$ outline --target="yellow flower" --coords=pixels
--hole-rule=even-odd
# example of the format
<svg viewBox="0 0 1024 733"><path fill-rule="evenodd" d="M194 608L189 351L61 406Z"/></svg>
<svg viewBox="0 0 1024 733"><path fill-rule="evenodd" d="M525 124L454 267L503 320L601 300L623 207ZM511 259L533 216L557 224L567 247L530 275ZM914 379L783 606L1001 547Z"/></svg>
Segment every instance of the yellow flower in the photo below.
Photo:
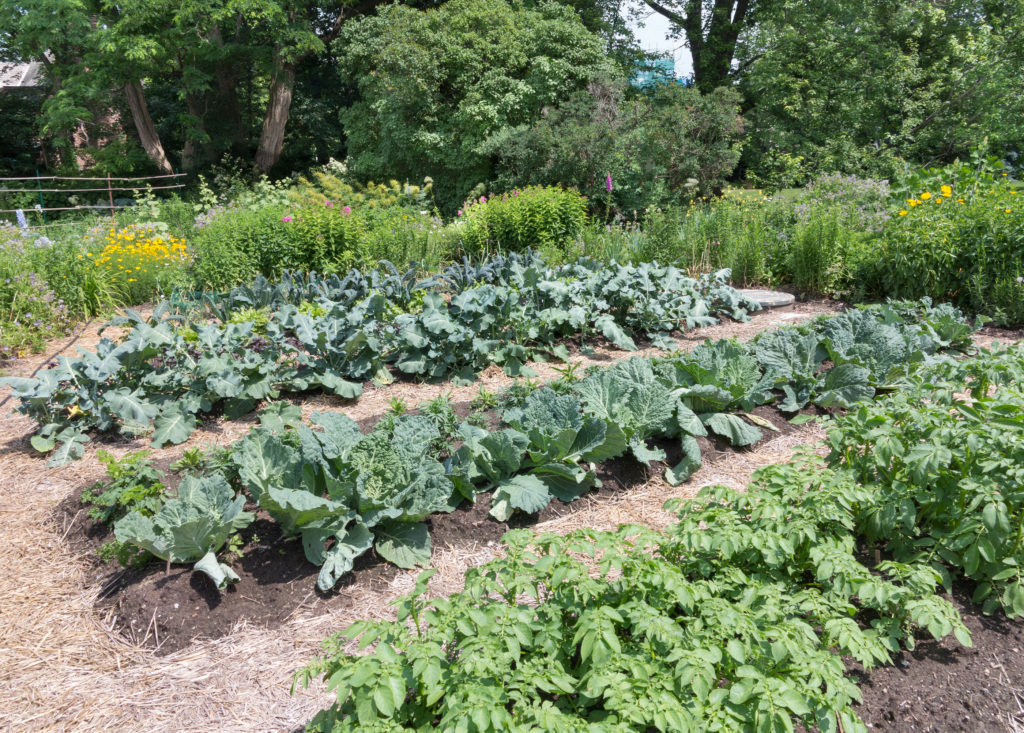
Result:
<svg viewBox="0 0 1024 733"><path fill-rule="evenodd" d="M1007 208L1006 210L1005 208L1005 213L1011 213L1011 209Z"/></svg>
<svg viewBox="0 0 1024 733"><path fill-rule="evenodd" d="M901 210L898 215L900 216L904 216L907 215L908 212L905 210Z"/></svg>
<svg viewBox="0 0 1024 733"><path fill-rule="evenodd" d="M943 185L939 188L941 188L942 196L947 198L951 197L952 193L952 188L947 185Z"/></svg>
<svg viewBox="0 0 1024 733"><path fill-rule="evenodd" d="M932 197L931 196L930 192L927 192L927 191L920 194L920 199L924 201L928 200Z"/></svg>
<svg viewBox="0 0 1024 733"><path fill-rule="evenodd" d="M907 202L910 206L912 208L916 206L920 203L917 199L908 199Z"/></svg>

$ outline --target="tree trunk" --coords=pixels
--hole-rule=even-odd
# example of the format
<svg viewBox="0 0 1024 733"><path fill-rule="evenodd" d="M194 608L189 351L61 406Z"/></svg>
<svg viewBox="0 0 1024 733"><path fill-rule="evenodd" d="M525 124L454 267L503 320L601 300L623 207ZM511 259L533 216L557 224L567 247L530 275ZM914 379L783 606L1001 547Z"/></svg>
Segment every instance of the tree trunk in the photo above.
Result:
<svg viewBox="0 0 1024 733"><path fill-rule="evenodd" d="M258 147L255 156L255 167L266 175L277 162L281 155L286 127L289 115L296 72L294 63L284 61L280 56L280 49L275 49L275 64L271 82L267 107Z"/></svg>
<svg viewBox="0 0 1024 733"><path fill-rule="evenodd" d="M710 9L709 23L705 24L704 12L704 0L685 0L682 12L663 5L657 0L644 0L645 4L684 32L693 61L694 85L703 93L709 93L718 86L729 86L737 40L746 22L749 9L749 0L715 0Z"/></svg>
<svg viewBox="0 0 1024 733"><path fill-rule="evenodd" d="M141 81L132 81L124 85L131 113L141 142L146 153L162 173L169 174L174 172L168 160L156 129L148 110Z"/></svg>
<svg viewBox="0 0 1024 733"><path fill-rule="evenodd" d="M217 93L217 106L219 115L223 121L222 126L228 133L233 154L244 155L248 142L237 91L238 77L234 66L225 55L223 38L219 27L215 23L209 32L209 39L220 49L221 55L214 65L218 84Z"/></svg>
<svg viewBox="0 0 1024 733"><path fill-rule="evenodd" d="M182 155L182 170L191 171L198 167L202 151L202 145L210 140L206 133L204 120L206 111L205 95L191 93L185 95L186 106L191 123L185 133L185 140Z"/></svg>

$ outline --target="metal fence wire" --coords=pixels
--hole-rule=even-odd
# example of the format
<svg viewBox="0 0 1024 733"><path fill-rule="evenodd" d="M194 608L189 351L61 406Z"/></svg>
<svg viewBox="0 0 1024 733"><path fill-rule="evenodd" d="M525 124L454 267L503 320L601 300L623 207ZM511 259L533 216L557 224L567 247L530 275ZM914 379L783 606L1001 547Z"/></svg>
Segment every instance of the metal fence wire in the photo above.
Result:
<svg viewBox="0 0 1024 733"><path fill-rule="evenodd" d="M129 206L115 204L114 192L134 192L144 190L165 190L185 188L186 184L183 180L188 174L178 173L139 177L116 177L109 174L104 177L41 176L37 173L35 177L22 177L0 178L0 194L25 193L38 195L39 203L31 208L9 209L0 209L0 214L28 211L42 212L46 223L46 212L108 209L113 217L115 211ZM82 193L101 193L108 192L108 204L46 207L45 194L75 195ZM82 186L65 187L53 182L44 187L46 181L68 181L86 184ZM139 185L123 185L132 182L146 182ZM93 182L106 182L104 187ZM150 181L156 181L158 185L152 185ZM30 182L36 185L26 185Z"/></svg>

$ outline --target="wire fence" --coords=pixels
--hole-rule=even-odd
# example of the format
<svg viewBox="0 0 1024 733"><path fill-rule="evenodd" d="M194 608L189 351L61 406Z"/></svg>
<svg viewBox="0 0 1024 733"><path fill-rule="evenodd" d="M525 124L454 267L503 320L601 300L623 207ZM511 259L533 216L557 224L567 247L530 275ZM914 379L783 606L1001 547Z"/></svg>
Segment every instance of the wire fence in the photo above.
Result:
<svg viewBox="0 0 1024 733"><path fill-rule="evenodd" d="M184 180L187 174L179 173L140 177L119 177L115 176L95 177L42 176L38 174L33 177L0 178L0 200L11 194L27 194L38 197L38 203L28 207L0 209L0 214L15 214L29 212L41 212L45 225L51 225L47 220L47 212L87 211L95 212L108 210L112 216L120 209L128 208L132 205L115 203L114 192L128 192L182 189L186 187ZM46 206L46 195L50 194L51 204L57 193L62 197L77 196L81 194L107 193L106 203L78 204L70 206ZM63 186L57 182L63 181L78 183L85 182L85 186ZM130 182L144 182L139 185L122 185ZM95 181L105 182L106 186L96 186ZM44 182L55 181L44 187Z"/></svg>

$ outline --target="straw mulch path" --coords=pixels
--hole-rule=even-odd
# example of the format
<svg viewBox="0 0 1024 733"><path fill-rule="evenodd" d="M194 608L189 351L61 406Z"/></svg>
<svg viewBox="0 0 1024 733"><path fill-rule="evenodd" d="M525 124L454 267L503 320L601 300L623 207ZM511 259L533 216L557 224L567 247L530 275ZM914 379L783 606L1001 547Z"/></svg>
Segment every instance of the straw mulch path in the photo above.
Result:
<svg viewBox="0 0 1024 733"><path fill-rule="evenodd" d="M85 458L69 466L50 470L29 446L33 423L20 415L0 416L0 696L0 730L154 731L291 731L331 700L319 686L289 695L293 672L317 653L321 639L357 618L389 616L389 601L411 589L416 573L401 574L386 588L350 588L354 607L313 617L299 614L283 626L270 631L241 624L232 634L160 658L150 649L132 645L113 630L113 619L103 619L93 610L99 588L88 574L89 562L72 554L52 516L54 506L78 488L100 479L104 471L95 457L96 442L88 444ZM541 531L568 532L577 527L612 528L627 521L662 527L673 518L660 508L667 497L692 495L702 486L719 482L742 488L756 467L788 459L796 445L820 439L820 428L812 424L781 437L773 434L753 451L732 453L718 463L708 462L685 486L673 488L656 479L624 495L600 501L591 500L579 510L536 527ZM342 409L356 419L385 411L392 397L402 396L412 405L450 391L454 401L473 398L479 386L397 384L369 391L354 405L325 396L302 400L305 413L327 408ZM433 563L438 572L430 582L433 594L457 592L466 568L494 558L501 548L493 545L455 552L445 547L435 547ZM779 312L759 313L749 324L724 324L690 334L680 345L690 348L704 339L736 335L743 340L784 321ZM198 431L186 444L154 452L156 458L180 454L184 448L205 443L228 443L242 436L252 423L252 418L234 423L215 421ZM492 390L510 382L499 370L489 370L480 382ZM126 440L103 446L118 456L146 445ZM7 374L30 374L40 361L24 360L5 369ZM804 304L797 307L803 317L834 309L827 304ZM609 351L588 360L603 363L629 355ZM549 365L535 365L543 377L553 376Z"/></svg>

